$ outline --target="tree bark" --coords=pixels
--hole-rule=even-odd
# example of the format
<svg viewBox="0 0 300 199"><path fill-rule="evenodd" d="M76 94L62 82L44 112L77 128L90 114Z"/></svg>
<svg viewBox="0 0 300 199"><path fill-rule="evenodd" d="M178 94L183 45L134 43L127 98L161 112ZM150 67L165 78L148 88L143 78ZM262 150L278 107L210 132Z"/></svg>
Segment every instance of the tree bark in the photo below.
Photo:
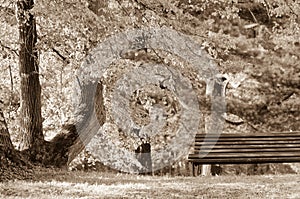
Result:
<svg viewBox="0 0 300 199"><path fill-rule="evenodd" d="M41 101L41 87L39 79L38 54L36 49L37 35L35 18L31 11L34 6L34 0L19 0L17 3L17 14L19 29L19 40L20 44L19 61L19 70L21 81L20 90L21 88L21 128L22 138L20 146L20 150L22 151L22 155L29 159L31 162L39 163L44 166L48 166L63 167L67 165L69 149L73 144L78 136L77 136L75 127L71 125L62 130L54 139L49 142L45 141L42 128Z"/></svg>
<svg viewBox="0 0 300 199"><path fill-rule="evenodd" d="M39 80L38 54L36 49L37 35L35 18L31 11L34 6L34 0L18 0L17 5L17 16L19 28L19 40L20 44L19 61L19 70L21 81L21 128L22 138L20 146L23 155L33 162L38 163L44 166L50 166L63 167L67 165L68 161L72 160L84 147L82 140L78 138L76 126L72 125L69 125L52 140L48 142L44 140L44 137L42 127L41 104L41 88ZM88 98L88 106L94 110L94 107L99 113L97 118L92 119L92 122L97 122L97 124L103 122L102 98L100 99L100 110L99 107L99 102L95 104L90 99L90 95L83 95ZM96 96L102 97L102 87L95 86ZM82 137L87 138L86 142L90 137L87 135ZM87 117L89 119L89 113Z"/></svg>
<svg viewBox="0 0 300 199"><path fill-rule="evenodd" d="M10 138L9 132L6 121L3 114L1 105L2 105L0 100L0 182L9 180L24 179L32 179L34 174L31 169L31 165L27 160L22 157L21 153L15 149Z"/></svg>
<svg viewBox="0 0 300 199"><path fill-rule="evenodd" d="M0 100L0 174L7 168L12 165L20 164L20 160L12 143L6 121L2 110L2 105ZM0 180L2 179L0 176Z"/></svg>
<svg viewBox="0 0 300 199"><path fill-rule="evenodd" d="M14 148L10 138L9 132L7 126L7 124L5 120L4 115L0 106L0 150L2 155L2 152L7 151L14 150ZM1 160L0 164L2 162Z"/></svg>
<svg viewBox="0 0 300 199"><path fill-rule="evenodd" d="M42 129L41 104L41 88L40 84L39 79L38 56L36 48L37 37L36 26L34 15L29 12L34 6L34 0L20 0L17 2L17 7L18 9L17 13L19 28L19 40L20 44L19 61L19 70L21 81L21 118L22 142L20 146L20 150L33 150L38 153L40 147L44 140Z"/></svg>
<svg viewBox="0 0 300 199"><path fill-rule="evenodd" d="M83 116L83 120L76 124L75 130L78 136L69 150L68 155L68 164L84 149L86 144L88 144L94 135L95 129L101 126L105 123L106 115L106 111L104 105L103 86L101 82L93 84L82 85L81 89L82 95L81 103L86 105L85 109L81 111L81 115Z"/></svg>

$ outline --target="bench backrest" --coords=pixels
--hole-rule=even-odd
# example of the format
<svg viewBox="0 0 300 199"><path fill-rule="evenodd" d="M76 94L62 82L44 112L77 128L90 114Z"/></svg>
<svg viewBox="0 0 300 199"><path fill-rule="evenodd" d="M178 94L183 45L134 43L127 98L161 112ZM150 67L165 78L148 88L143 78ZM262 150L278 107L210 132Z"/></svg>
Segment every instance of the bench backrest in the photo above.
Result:
<svg viewBox="0 0 300 199"><path fill-rule="evenodd" d="M205 164L236 164L259 163L272 163L295 162L300 162L300 133L274 133L272 134L224 134L220 135L208 134L197 134L195 138L194 153L189 155L189 161L194 163Z"/></svg>

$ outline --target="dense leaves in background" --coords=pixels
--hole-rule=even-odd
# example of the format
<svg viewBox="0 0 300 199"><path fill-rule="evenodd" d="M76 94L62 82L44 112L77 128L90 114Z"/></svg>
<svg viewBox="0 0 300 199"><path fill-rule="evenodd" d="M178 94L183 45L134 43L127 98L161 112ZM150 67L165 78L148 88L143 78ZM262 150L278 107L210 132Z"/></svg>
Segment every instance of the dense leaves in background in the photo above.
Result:
<svg viewBox="0 0 300 199"><path fill-rule="evenodd" d="M219 0L209 1L199 0L195 1L177 0L166 1L152 0L79 0L57 1L43 0L35 2L35 7L29 11L36 17L37 31L37 53L39 57L40 77L42 93L42 112L44 133L46 137L53 137L64 123L73 123L72 90L72 84L76 79L74 72L80 65L87 53L107 36L129 29L147 26L167 26L192 36L215 60L219 65L219 72L228 74L230 83L227 90L227 112L242 122L233 122L229 118L224 131L241 130L260 132L281 131L300 131L300 103L299 99L300 75L300 17L300 0L257 0L247 1L237 0L233 1ZM17 23L15 15L15 1L0 0L0 98L4 103L3 111L8 124L8 128L14 143L19 143L21 136L21 132L19 123L20 107L20 80L18 68L19 50Z"/></svg>

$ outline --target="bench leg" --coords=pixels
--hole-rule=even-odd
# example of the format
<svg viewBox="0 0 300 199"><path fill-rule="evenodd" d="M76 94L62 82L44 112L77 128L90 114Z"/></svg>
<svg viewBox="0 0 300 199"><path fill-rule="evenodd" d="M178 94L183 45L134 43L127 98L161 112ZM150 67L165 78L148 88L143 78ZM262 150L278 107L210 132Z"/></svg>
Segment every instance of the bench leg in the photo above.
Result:
<svg viewBox="0 0 300 199"><path fill-rule="evenodd" d="M193 162L192 165L192 176L195 176L195 166Z"/></svg>
<svg viewBox="0 0 300 199"><path fill-rule="evenodd" d="M199 164L192 163L192 174L194 177L198 176L199 172L199 167L200 169Z"/></svg>
<svg viewBox="0 0 300 199"><path fill-rule="evenodd" d="M192 163L192 174L194 177L198 176L199 172L199 165L195 163Z"/></svg>

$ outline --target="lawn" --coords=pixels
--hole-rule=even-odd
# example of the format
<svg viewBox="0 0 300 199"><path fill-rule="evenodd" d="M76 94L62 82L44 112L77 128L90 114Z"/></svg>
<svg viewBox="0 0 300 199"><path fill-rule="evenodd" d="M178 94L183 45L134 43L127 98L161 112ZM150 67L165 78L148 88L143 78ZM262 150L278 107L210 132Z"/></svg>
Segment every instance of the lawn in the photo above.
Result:
<svg viewBox="0 0 300 199"><path fill-rule="evenodd" d="M225 176L191 177L147 176L124 174L119 174L92 172L80 172L52 171L50 172L40 172L37 177L37 180L25 181L18 180L0 183L0 198L11 199L15 198L46 199L51 199L56 198L60 199L75 198L142 198L243 198L300 198L300 175L276 175L254 176Z"/></svg>

